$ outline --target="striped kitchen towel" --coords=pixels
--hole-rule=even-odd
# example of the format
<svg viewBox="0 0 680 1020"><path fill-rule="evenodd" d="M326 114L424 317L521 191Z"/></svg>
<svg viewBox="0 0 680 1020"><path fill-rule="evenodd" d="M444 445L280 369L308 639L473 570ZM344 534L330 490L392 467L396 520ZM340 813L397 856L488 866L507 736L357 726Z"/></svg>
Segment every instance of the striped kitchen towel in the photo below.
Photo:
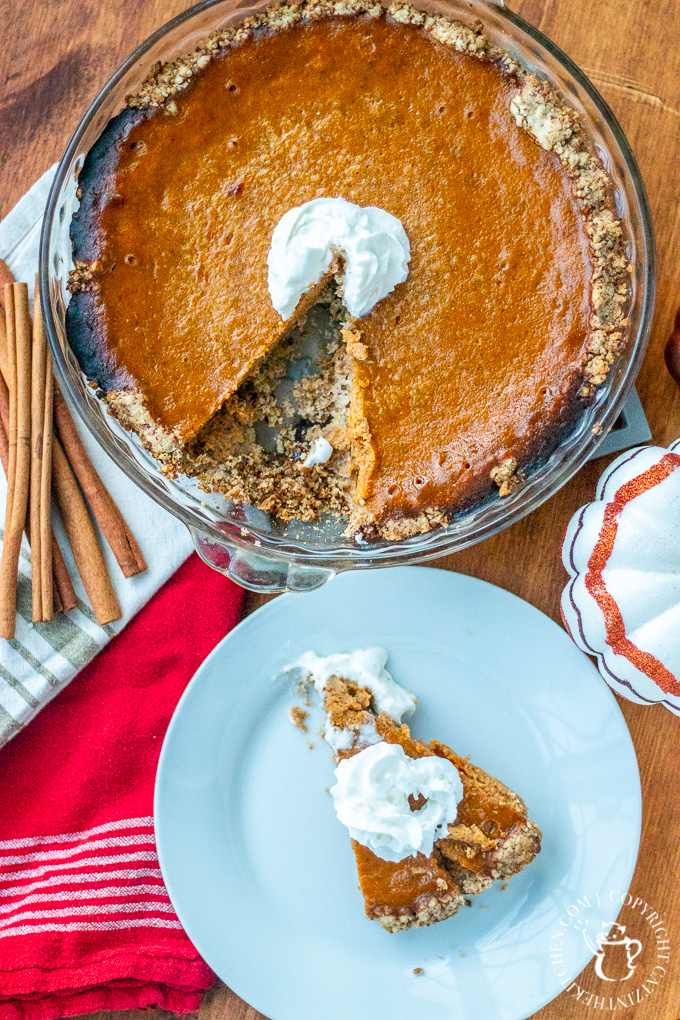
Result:
<svg viewBox="0 0 680 1020"><path fill-rule="evenodd" d="M91 460L134 532L148 565L147 571L131 579L124 578L106 542L102 541L102 547L123 614L121 621L100 628L88 603L60 522L54 521L54 530L65 557L79 599L77 608L44 624L32 625L30 565L30 549L24 538L22 546L19 571L17 629L14 641L0 641L0 746L15 734L83 668L114 635L119 632L190 554L193 546L187 529L171 515L142 492L105 454L74 413L74 417ZM49 190L55 171L54 167L46 172L0 224L0 257L6 261L17 279L28 282L30 291L37 270L41 222ZM6 485L4 475L0 469L0 538L3 534Z"/></svg>
<svg viewBox="0 0 680 1020"><path fill-rule="evenodd" d="M116 820L77 832L0 840L0 933L3 938L59 932L115 930L138 926L180 929L163 884L155 848L152 816Z"/></svg>
<svg viewBox="0 0 680 1020"><path fill-rule="evenodd" d="M106 1010L157 1006L179 1014L197 1010L201 993L215 978L183 931L164 886L157 857L152 819L155 772L163 738L172 713L194 670L239 618L243 592L232 582L207 567L194 554L127 626L32 723L0 752L0 1020L47 1020Z"/></svg>

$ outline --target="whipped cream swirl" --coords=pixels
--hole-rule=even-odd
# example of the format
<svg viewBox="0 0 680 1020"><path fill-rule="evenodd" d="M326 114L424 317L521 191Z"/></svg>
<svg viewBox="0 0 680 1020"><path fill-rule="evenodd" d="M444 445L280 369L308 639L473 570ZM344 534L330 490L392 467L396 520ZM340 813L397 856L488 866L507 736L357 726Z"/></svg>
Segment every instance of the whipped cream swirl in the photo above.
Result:
<svg viewBox="0 0 680 1020"><path fill-rule="evenodd" d="M416 706L416 699L414 693L398 685L384 667L389 653L383 648L376 647L359 649L349 654L337 653L324 658L311 651L306 652L288 668L297 668L304 672L322 697L329 679L335 676L355 681L359 686L370 690L377 715L384 712L397 722L401 722L403 716L412 714Z"/></svg>
<svg viewBox="0 0 680 1020"><path fill-rule="evenodd" d="M431 855L435 840L447 835L447 824L456 821L459 803L463 796L463 787L457 770L450 760L433 755L412 760L400 745L380 741L341 761L335 771L337 782L330 790L338 818L348 829L351 837L384 860L396 862L419 853ZM425 804L417 810L412 809L409 796L417 800L420 796L426 798Z"/></svg>
<svg viewBox="0 0 680 1020"><path fill-rule="evenodd" d="M399 219L378 207L360 207L341 198L320 198L291 209L285 213L274 229L268 256L268 286L273 306L284 321L293 314L301 298L328 270L335 254L341 255L345 261L343 287L345 304L351 316L358 318L368 313L373 306L407 278L410 255L409 240Z"/></svg>

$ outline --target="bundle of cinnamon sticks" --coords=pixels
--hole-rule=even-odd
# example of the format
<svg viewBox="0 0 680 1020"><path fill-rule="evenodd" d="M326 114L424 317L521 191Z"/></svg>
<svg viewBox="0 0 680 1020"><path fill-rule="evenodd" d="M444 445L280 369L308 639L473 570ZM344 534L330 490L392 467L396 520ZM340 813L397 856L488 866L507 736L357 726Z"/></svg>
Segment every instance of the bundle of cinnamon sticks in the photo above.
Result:
<svg viewBox="0 0 680 1020"><path fill-rule="evenodd" d="M0 575L0 637L10 639L15 634L17 584L20 549L24 531L31 547L33 622L45 622L77 606L78 599L51 525L53 495L84 587L100 626L120 618L121 612L88 507L111 548L125 577L131 577L145 570L147 566L132 533L88 457L66 403L54 378L51 357L44 332L37 277L35 291L33 323L30 316L27 284L15 282L6 264L0 259L0 457L7 479L7 503Z"/></svg>

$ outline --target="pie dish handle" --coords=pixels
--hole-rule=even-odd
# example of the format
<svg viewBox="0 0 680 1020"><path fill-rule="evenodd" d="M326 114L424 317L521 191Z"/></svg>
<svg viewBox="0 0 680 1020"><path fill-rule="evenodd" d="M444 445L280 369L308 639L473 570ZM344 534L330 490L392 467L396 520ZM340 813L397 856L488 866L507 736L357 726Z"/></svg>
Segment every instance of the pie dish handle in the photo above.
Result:
<svg viewBox="0 0 680 1020"><path fill-rule="evenodd" d="M304 565L271 557L224 542L213 541L200 531L190 528L196 550L203 561L209 566L230 578L243 588L260 593L301 592L310 591L320 587L335 576L336 571L324 567Z"/></svg>

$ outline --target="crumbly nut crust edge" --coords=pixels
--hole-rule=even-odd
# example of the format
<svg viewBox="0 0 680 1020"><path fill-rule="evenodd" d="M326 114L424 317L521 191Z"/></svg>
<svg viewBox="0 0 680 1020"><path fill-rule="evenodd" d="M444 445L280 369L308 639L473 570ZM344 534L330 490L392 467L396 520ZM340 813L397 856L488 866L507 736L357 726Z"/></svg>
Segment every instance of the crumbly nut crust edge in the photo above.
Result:
<svg viewBox="0 0 680 1020"><path fill-rule="evenodd" d="M446 893L437 897L433 896L422 906L412 913L398 914L384 914L374 917L388 933L406 930L413 927L419 927L432 925L455 915L464 901L464 897L456 890L451 890Z"/></svg>

